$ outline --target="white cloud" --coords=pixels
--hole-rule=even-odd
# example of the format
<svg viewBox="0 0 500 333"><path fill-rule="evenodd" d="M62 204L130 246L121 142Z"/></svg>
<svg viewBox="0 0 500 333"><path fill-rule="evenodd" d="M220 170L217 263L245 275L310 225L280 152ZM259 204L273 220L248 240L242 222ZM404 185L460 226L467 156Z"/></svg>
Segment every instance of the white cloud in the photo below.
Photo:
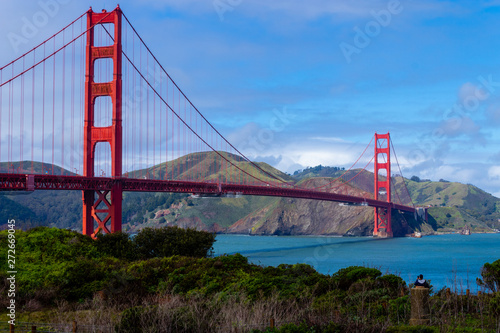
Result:
<svg viewBox="0 0 500 333"><path fill-rule="evenodd" d="M307 141L292 141L294 142L281 143L268 148L261 156L274 156L278 162L272 166L286 172L293 172L299 168L312 167L319 165L328 166L350 167L358 158L365 148L360 145L356 145L337 142L338 143L322 143ZM358 162L354 168L364 168L371 159L371 151L365 154ZM371 165L367 168L370 169Z"/></svg>
<svg viewBox="0 0 500 333"><path fill-rule="evenodd" d="M500 180L500 166L491 166L488 170L488 176L490 180Z"/></svg>
<svg viewBox="0 0 500 333"><path fill-rule="evenodd" d="M316 140L326 142L347 143L346 142L344 139L336 137L313 137L309 138L312 140Z"/></svg>
<svg viewBox="0 0 500 333"><path fill-rule="evenodd" d="M452 137L456 137L460 135L469 135L476 134L480 131L480 126L476 124L474 120L469 117L455 117L457 118L452 118L445 120L441 124L440 129L445 136Z"/></svg>
<svg viewBox="0 0 500 333"><path fill-rule="evenodd" d="M465 104L468 98L473 98L479 92L477 91L481 92L480 87L477 86L469 82L467 82L461 86L458 92L458 96L459 102L463 105Z"/></svg>

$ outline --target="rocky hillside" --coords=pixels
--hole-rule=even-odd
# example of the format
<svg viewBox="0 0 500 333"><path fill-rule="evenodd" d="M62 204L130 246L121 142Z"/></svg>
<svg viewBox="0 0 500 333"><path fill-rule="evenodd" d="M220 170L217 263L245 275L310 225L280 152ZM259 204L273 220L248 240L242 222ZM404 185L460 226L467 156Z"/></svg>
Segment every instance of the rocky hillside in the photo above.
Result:
<svg viewBox="0 0 500 333"><path fill-rule="evenodd" d="M188 194L156 193L124 193L123 210L124 231L135 232L146 226L156 226L175 225L217 232L271 235L372 235L374 215L373 208L360 206L345 206L330 202L299 199L251 196L244 196L233 198L193 198ZM482 232L500 228L500 200L474 186L443 181L437 182L412 180L396 177L392 179L399 193L406 193L405 182L415 205L429 207L429 223L415 220L413 214L403 214L394 210L392 218L395 235L401 236L417 231L428 233L453 231L467 225L475 232ZM9 218L17 218L23 226L46 225L81 230L81 194L77 192L55 191L36 191L30 194L9 192L0 193L0 228ZM239 176L236 170L223 171L220 160L215 153L197 153L154 167L128 173L132 177L163 178L167 172L173 179L188 174L194 179L214 180L219 179L234 179ZM258 163L265 172L257 170L248 163L233 155L227 154L228 159L251 174L271 181L270 173L284 181L310 187L316 187L328 184L346 171L339 168L320 166L299 171L292 176L281 172L264 163ZM345 174L344 179L356 178L347 185L337 181L343 192L350 195L373 195L373 174L367 171L351 170ZM39 163L33 167L37 170L51 170L52 166ZM400 199L409 205L409 196L401 194ZM67 171L56 168L59 173L71 174ZM14 168L21 167L14 163Z"/></svg>

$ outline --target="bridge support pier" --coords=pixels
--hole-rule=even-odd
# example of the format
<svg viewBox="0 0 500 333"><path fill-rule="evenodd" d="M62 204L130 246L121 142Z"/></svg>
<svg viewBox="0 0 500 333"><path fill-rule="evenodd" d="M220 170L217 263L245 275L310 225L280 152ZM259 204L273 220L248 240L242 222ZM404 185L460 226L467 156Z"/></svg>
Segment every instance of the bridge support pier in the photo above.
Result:
<svg viewBox="0 0 500 333"><path fill-rule="evenodd" d="M375 225L373 235L382 238L392 238L393 234L391 222L391 218L392 208L379 208L375 207Z"/></svg>
<svg viewBox="0 0 500 333"><path fill-rule="evenodd" d="M91 235L92 238L95 238L99 232L110 233L118 232L122 230L122 185L119 183L115 183L110 191L99 191L87 190L83 191L83 234L87 235ZM97 221L97 228L94 227L94 221ZM106 226L109 221L110 223L110 229Z"/></svg>

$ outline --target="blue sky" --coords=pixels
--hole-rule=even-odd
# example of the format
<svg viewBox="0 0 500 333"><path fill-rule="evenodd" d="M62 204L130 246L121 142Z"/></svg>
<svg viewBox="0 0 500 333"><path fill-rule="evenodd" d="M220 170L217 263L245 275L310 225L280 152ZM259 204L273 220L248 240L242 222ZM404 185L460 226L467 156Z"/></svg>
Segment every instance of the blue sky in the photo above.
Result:
<svg viewBox="0 0 500 333"><path fill-rule="evenodd" d="M120 2L121 8L168 71L198 108L236 146L253 159L267 162L286 172L318 164L349 167L358 157L375 132L390 132L404 175L471 183L500 196L500 99L500 0L448 1L422 0L298 1L270 0L144 0ZM95 11L105 8L111 11L117 4L113 1L41 0L9 2L0 15L1 62L5 63L49 36L92 6ZM23 26L23 18L29 19L51 7L51 19L26 43L14 48L9 41L8 32L19 33ZM372 156L368 156L359 163L363 167Z"/></svg>

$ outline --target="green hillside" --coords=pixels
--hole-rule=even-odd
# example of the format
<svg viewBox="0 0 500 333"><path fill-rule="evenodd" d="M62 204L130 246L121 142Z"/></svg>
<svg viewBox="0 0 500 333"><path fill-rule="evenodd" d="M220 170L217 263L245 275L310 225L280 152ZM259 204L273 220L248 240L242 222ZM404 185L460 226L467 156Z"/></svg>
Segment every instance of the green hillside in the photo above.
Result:
<svg viewBox="0 0 500 333"><path fill-rule="evenodd" d="M373 223L373 211L365 208L341 207L336 203L294 199L252 196L243 196L234 198L192 198L189 194L175 193L147 193L125 192L123 198L123 226L126 231L135 232L147 226L158 226L175 225L219 232L274 234L309 234L370 235ZM215 152L204 152L184 156L178 159L149 168L128 172L127 177L158 179L189 179L202 181L223 182L227 180L237 182L243 179L252 179L251 175L269 182L281 181L300 186L313 187L329 185L323 188L343 186L343 191L351 195L372 195L374 183L373 173L358 169L345 172L342 168L319 166L295 172L292 177L264 163L256 163L261 171L234 154L219 152L225 159ZM406 193L405 183L416 206L428 207L429 225L424 225L407 215L399 216L396 211L392 216L401 235L413 230L424 231L428 233L453 231L467 225L475 232L484 232L500 228L500 200L472 185L442 181L438 182L409 180L401 177L393 177L393 184L399 193ZM44 225L81 230L82 207L81 193L68 191L36 191L31 193L17 192L0 192L0 228L11 218L18 219L23 227ZM18 169L30 174L32 166L35 173L52 171L52 165L24 161L10 164L0 163L0 170ZM54 166L54 174L72 175L70 171ZM400 195L405 204L411 204L405 195ZM331 181L345 173L343 180ZM234 165L230 168L224 168L228 163L226 159ZM354 179L346 185L345 180Z"/></svg>
<svg viewBox="0 0 500 333"><path fill-rule="evenodd" d="M432 219L435 220L439 231L449 231L461 228L466 224L474 230L478 232L484 232L493 229L500 229L500 199L497 198L473 185L442 181L438 182L425 181L421 182L406 180L408 188L414 201L418 206L429 206L429 214Z"/></svg>
<svg viewBox="0 0 500 333"><path fill-rule="evenodd" d="M10 173L33 174L42 174L65 175L70 176L76 174L59 166L46 163L26 161L20 162L0 162L0 173Z"/></svg>
<svg viewBox="0 0 500 333"><path fill-rule="evenodd" d="M203 152L190 154L168 162L159 164L149 168L134 171L124 174L124 177L156 179L167 179L171 180L184 179L206 181L235 182L244 181L249 183L258 179L269 182L283 181L292 182L292 177L272 167L265 163L259 162L250 163L238 156L227 152Z"/></svg>

